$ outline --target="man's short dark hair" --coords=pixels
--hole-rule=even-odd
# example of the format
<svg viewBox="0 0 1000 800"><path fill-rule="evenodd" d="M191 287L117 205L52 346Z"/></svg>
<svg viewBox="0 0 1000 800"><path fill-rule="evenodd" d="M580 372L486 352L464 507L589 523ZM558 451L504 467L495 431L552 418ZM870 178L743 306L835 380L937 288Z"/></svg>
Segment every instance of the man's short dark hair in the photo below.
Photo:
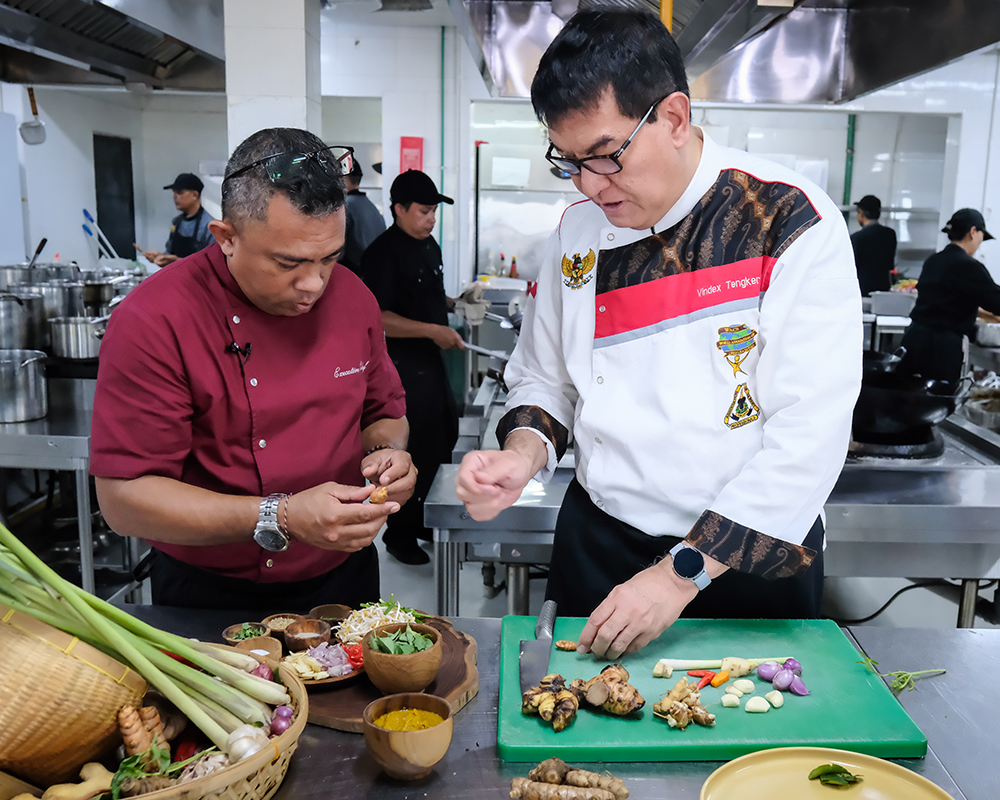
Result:
<svg viewBox="0 0 1000 800"><path fill-rule="evenodd" d="M531 98L536 117L550 128L571 112L584 112L596 107L607 90L612 89L621 115L639 120L653 104L675 92L689 93L682 55L674 40L657 15L646 11L605 8L578 12L569 20L544 53L531 86ZM655 122L655 109L648 121Z"/></svg>
<svg viewBox="0 0 1000 800"><path fill-rule="evenodd" d="M359 161L355 157L352 168L348 174L348 176L353 183L360 185L363 175L363 171Z"/></svg>
<svg viewBox="0 0 1000 800"><path fill-rule="evenodd" d="M286 196L297 210L309 216L322 217L334 212L345 204L345 189L343 177L335 165L324 166L311 158L302 170L288 178L273 182L262 166L252 168L230 180L229 176L246 166L269 156L287 153L307 154L323 150L326 146L320 138L308 131L292 128L269 128L254 133L237 146L228 162L222 187L222 217L228 221L266 220L271 196L278 191Z"/></svg>

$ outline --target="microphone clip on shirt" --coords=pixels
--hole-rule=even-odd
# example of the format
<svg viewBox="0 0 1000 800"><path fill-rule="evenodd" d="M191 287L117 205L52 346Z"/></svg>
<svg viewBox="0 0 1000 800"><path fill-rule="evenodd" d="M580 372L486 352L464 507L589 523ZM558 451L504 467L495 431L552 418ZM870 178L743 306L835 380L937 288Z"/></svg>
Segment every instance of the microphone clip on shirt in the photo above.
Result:
<svg viewBox="0 0 1000 800"><path fill-rule="evenodd" d="M226 347L226 351L235 354L243 356L244 363L249 358L251 351L251 343L248 343L242 348L234 341Z"/></svg>

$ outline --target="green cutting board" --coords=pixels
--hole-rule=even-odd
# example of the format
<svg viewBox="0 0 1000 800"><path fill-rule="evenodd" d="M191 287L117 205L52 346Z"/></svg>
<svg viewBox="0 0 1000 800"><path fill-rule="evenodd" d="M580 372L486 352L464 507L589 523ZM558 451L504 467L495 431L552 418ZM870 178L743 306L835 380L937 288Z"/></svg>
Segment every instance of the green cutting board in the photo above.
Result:
<svg viewBox="0 0 1000 800"><path fill-rule="evenodd" d="M540 761L553 756L587 762L619 762L727 760L766 748L785 746L816 746L837 748L882 757L923 757L928 741L881 679L859 662L862 656L833 621L806 620L679 620L653 643L622 661L646 703L639 713L623 718L581 707L574 721L558 734L536 715L522 715L518 665L520 640L534 638L535 617L506 616L502 621L498 743L499 757L512 761ZM675 672L671 679L652 678L653 665L661 658L719 660L730 655L745 658L796 657L803 665L803 679L812 694L800 697L784 692L784 705L760 715L744 711L745 696L738 708L723 708L718 702L726 687L702 689L702 702L716 717L716 726L707 728L691 724L684 730L675 730L653 715L653 704L669 691L683 673ZM594 677L609 663L589 655L553 650L548 670L568 679ZM586 621L582 618L557 618L554 638L576 641ZM749 678L757 685L754 694L763 695L774 687L758 678L755 672Z"/></svg>

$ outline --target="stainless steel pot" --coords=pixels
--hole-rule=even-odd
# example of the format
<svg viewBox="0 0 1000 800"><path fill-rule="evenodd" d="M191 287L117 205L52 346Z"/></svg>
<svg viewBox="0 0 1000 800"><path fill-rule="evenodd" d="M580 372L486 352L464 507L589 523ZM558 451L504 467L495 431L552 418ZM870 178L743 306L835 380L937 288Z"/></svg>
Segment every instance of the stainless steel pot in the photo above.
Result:
<svg viewBox="0 0 1000 800"><path fill-rule="evenodd" d="M84 281L83 297L85 305L99 307L108 303L117 295L117 285L127 281L132 276L118 276Z"/></svg>
<svg viewBox="0 0 1000 800"><path fill-rule="evenodd" d="M41 349L44 345L44 309L42 297L37 294L0 291L0 349Z"/></svg>
<svg viewBox="0 0 1000 800"><path fill-rule="evenodd" d="M43 268L33 268L29 270L24 266L4 266L0 268L0 289L6 289L25 284L32 283L33 281L44 282L49 279L49 274L47 269Z"/></svg>
<svg viewBox="0 0 1000 800"><path fill-rule="evenodd" d="M44 370L46 354L38 350L10 349L0 351L0 423L20 422L44 417L48 412L47 391Z"/></svg>
<svg viewBox="0 0 1000 800"><path fill-rule="evenodd" d="M71 359L92 359L98 357L101 343L105 332L108 316L103 317L59 317L49 320L51 347L52 354L57 357Z"/></svg>
<svg viewBox="0 0 1000 800"><path fill-rule="evenodd" d="M46 280L71 280L76 281L80 280L82 270L76 263L68 264L53 262L36 262L30 271L34 274L29 282L40 282ZM27 267L27 263L17 266Z"/></svg>

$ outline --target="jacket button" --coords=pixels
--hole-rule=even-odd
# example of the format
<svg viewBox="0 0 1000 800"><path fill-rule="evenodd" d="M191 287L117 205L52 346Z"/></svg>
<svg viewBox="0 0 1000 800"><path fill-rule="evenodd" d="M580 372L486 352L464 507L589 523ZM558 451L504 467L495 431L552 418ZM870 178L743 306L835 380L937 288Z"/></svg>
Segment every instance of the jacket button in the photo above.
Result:
<svg viewBox="0 0 1000 800"><path fill-rule="evenodd" d="M596 380L596 381L599 385L602 384L603 384L604 380L602 376L598 376L598 377Z"/></svg>
<svg viewBox="0 0 1000 800"><path fill-rule="evenodd" d="M608 233L607 236L608 241L613 241L615 237L613 233Z"/></svg>
<svg viewBox="0 0 1000 800"><path fill-rule="evenodd" d="M600 313L604 313L606 311L606 307L604 305L600 305L598 310L599 310Z"/></svg>
<svg viewBox="0 0 1000 800"><path fill-rule="evenodd" d="M274 562L272 558L268 558L265 563L266 568L270 568L274 566Z"/></svg>
<svg viewBox="0 0 1000 800"><path fill-rule="evenodd" d="M251 378L250 381L250 385L254 387L256 387L258 383L256 378Z"/></svg>
<svg viewBox="0 0 1000 800"><path fill-rule="evenodd" d="M235 316L231 317L234 324L239 324L241 320L239 316Z"/></svg>
<svg viewBox="0 0 1000 800"><path fill-rule="evenodd" d="M260 439L258 443L259 448L263 449L264 448L265 448L267 443L265 439Z"/></svg>

